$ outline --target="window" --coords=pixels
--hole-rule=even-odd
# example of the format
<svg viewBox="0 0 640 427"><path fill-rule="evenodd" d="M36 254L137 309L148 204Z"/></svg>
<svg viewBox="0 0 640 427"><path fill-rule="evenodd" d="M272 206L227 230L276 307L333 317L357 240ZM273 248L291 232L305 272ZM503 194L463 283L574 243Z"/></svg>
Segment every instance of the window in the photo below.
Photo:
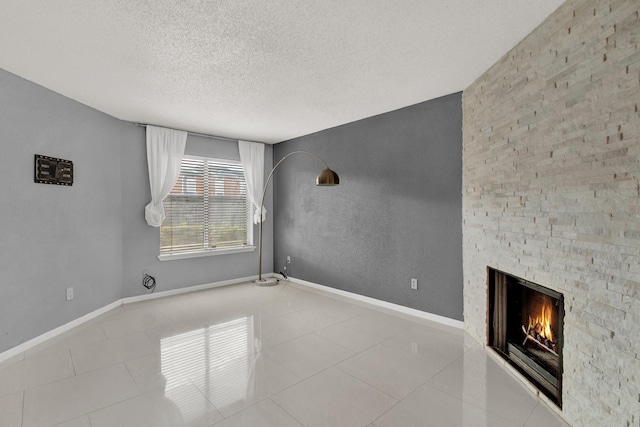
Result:
<svg viewBox="0 0 640 427"><path fill-rule="evenodd" d="M233 248L247 248L252 242L252 226L250 222L250 207L242 165L238 162L199 157L185 156L182 161L180 174L176 183L164 203L166 217L160 229L160 254L162 260L163 255L187 254L198 256Z"/></svg>

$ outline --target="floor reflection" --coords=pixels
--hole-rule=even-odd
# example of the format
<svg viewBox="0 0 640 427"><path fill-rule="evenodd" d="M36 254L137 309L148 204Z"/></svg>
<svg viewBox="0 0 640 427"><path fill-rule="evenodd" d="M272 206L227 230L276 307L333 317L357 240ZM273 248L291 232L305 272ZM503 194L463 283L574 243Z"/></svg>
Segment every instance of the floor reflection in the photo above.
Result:
<svg viewBox="0 0 640 427"><path fill-rule="evenodd" d="M173 387L171 394L167 394L167 379L163 374L158 373L149 380L148 386L148 390L143 396L142 404L146 406L143 412L149 416L149 425L156 426L172 426L177 427L185 425L184 419L182 415L183 411L187 413L195 411L198 415L204 412L203 408L187 408L187 405L192 406L186 398L179 393L179 387ZM176 403L178 400L184 403L183 407Z"/></svg>
<svg viewBox="0 0 640 427"><path fill-rule="evenodd" d="M185 392L185 384L190 385L192 380L206 395L215 396L216 405L227 406L247 398L253 391L252 383L255 379L253 373L256 359L259 355L259 340L256 339L254 329L254 316L249 316L176 335L161 340L161 371L166 381L165 395L177 405L185 424L199 418L207 409L204 401L191 399L192 393Z"/></svg>

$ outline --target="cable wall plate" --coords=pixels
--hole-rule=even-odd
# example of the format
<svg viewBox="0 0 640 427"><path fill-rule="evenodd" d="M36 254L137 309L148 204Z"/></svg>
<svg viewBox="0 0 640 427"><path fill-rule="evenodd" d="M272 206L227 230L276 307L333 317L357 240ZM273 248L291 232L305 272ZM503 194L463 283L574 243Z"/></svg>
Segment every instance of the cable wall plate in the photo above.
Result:
<svg viewBox="0 0 640 427"><path fill-rule="evenodd" d="M69 186L73 186L73 161L61 159L36 154L34 157L34 182L37 183Z"/></svg>

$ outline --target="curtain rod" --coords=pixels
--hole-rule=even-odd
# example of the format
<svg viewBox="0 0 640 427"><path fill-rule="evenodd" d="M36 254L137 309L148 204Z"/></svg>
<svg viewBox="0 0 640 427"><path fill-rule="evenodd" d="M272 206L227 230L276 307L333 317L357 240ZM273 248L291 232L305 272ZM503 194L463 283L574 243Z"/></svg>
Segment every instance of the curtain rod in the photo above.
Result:
<svg viewBox="0 0 640 427"><path fill-rule="evenodd" d="M183 131L188 133L190 135L214 139L224 140L233 142L237 142L240 140L224 137L211 135L194 132L182 130L183 129L173 129L176 130ZM147 124L135 122L134 124L137 126L145 127L145 128L150 124ZM153 125L149 125L151 126L155 126L159 127L161 126Z"/></svg>

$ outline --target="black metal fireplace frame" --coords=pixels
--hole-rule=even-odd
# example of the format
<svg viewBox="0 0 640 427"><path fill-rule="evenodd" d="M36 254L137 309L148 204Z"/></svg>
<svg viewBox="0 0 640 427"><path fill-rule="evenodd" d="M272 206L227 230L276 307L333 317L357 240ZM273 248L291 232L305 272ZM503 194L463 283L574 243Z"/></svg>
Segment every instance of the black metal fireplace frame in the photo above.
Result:
<svg viewBox="0 0 640 427"><path fill-rule="evenodd" d="M488 286L487 299L487 345L495 351L512 366L530 381L553 402L562 408L563 340L564 298L562 294L537 284L487 266L487 282ZM538 291L559 301L559 323L557 344L558 348L559 366L556 378L548 372L542 372L536 367L537 363L508 343L506 339L506 308L499 307L498 300L506 299L507 281ZM506 280L500 280L500 274Z"/></svg>

